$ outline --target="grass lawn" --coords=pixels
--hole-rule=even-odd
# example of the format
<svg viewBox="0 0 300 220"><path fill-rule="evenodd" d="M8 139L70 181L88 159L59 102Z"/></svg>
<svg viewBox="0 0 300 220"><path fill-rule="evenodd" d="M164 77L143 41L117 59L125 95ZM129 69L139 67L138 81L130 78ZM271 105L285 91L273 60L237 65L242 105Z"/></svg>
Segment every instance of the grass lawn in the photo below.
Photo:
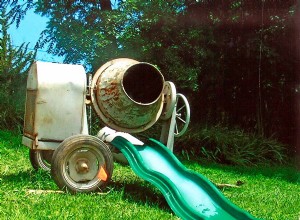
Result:
<svg viewBox="0 0 300 220"><path fill-rule="evenodd" d="M168 206L162 194L150 184L144 181L135 175L129 166L123 166L116 163L113 176L113 180L105 192L101 194L83 194L73 195L62 193L30 193L30 190L54 190L58 189L48 173L43 171L36 172L31 168L27 148L21 144L21 136L16 136L9 132L0 131L0 219L178 219ZM184 165L202 174L215 183L225 183L234 184L238 181L244 183L238 188L225 188L221 190L233 203L246 210L256 217L261 219L300 220L300 173L290 167L254 168L244 168L218 165L214 164L201 164L191 161L183 161Z"/></svg>

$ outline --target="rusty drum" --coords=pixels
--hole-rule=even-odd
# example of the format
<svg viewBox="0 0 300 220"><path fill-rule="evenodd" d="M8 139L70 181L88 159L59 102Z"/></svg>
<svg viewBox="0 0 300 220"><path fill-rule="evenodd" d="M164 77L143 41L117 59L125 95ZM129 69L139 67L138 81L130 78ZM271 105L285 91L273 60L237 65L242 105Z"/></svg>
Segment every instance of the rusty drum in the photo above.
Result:
<svg viewBox="0 0 300 220"><path fill-rule="evenodd" d="M90 92L92 104L97 114L106 125L116 130L131 133L141 132L152 126L159 118L162 112L163 106L163 97L162 93L164 86L164 78L160 71L156 67L151 64L130 59L124 58L116 59L106 63L98 69L93 78Z"/></svg>

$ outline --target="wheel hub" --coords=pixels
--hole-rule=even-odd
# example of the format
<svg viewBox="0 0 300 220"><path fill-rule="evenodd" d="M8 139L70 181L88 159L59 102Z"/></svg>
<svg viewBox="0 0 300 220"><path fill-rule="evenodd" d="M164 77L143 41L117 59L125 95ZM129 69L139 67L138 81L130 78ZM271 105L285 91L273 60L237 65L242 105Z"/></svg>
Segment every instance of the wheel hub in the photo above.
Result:
<svg viewBox="0 0 300 220"><path fill-rule="evenodd" d="M76 163L76 171L79 173L84 174L82 173L87 173L89 172L89 168L88 161L87 161L83 159L79 159Z"/></svg>
<svg viewBox="0 0 300 220"><path fill-rule="evenodd" d="M84 182L89 181L93 179L97 176L99 165L103 163L101 160L101 163L93 152L88 150L89 149L82 149L84 150L80 150L73 152L67 161L67 170L68 174L73 181L78 182Z"/></svg>

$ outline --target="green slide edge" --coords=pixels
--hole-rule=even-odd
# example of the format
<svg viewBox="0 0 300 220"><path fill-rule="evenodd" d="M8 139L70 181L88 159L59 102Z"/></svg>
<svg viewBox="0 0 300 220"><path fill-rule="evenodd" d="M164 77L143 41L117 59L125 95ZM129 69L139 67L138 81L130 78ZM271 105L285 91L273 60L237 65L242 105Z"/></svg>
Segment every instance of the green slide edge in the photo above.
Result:
<svg viewBox="0 0 300 220"><path fill-rule="evenodd" d="M190 208L190 205L186 203L179 193L175 184L162 173L152 170L143 163L144 159L150 160L150 158L143 158L139 151L146 147L157 152L164 157L170 166L172 166L187 179L197 182L197 185L207 192L212 200L216 203L226 212L233 217L229 219L242 219L240 220L256 219L247 212L232 203L219 191L215 185L202 175L193 171L187 169L167 147L154 139L150 138L147 143L141 146L134 145L126 139L120 136L116 136L112 141L111 144L120 150L127 160L133 171L141 178L151 183L161 191L170 207L179 218L186 219L210 219L201 213L197 212ZM151 160L155 160L158 164L161 158L151 158ZM225 220L229 218L222 218L222 216L218 216L219 219Z"/></svg>

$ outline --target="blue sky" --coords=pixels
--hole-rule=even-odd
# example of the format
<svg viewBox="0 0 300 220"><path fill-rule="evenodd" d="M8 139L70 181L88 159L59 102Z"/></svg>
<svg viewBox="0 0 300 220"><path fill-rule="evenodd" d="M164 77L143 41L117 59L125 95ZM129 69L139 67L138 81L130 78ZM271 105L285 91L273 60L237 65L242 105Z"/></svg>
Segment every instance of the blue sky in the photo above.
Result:
<svg viewBox="0 0 300 220"><path fill-rule="evenodd" d="M41 32L46 28L46 24L48 19L37 14L35 14L33 9L29 11L28 11L25 17L21 22L19 28L18 27L17 29L15 24L10 27L9 29L9 33L11 36L12 44L17 47L18 46L25 42L26 43L30 43L29 48L33 49L35 45L39 38ZM38 50L36 59L41 61L58 62L63 62L63 58L61 57L54 56L46 52L46 48L43 48Z"/></svg>

